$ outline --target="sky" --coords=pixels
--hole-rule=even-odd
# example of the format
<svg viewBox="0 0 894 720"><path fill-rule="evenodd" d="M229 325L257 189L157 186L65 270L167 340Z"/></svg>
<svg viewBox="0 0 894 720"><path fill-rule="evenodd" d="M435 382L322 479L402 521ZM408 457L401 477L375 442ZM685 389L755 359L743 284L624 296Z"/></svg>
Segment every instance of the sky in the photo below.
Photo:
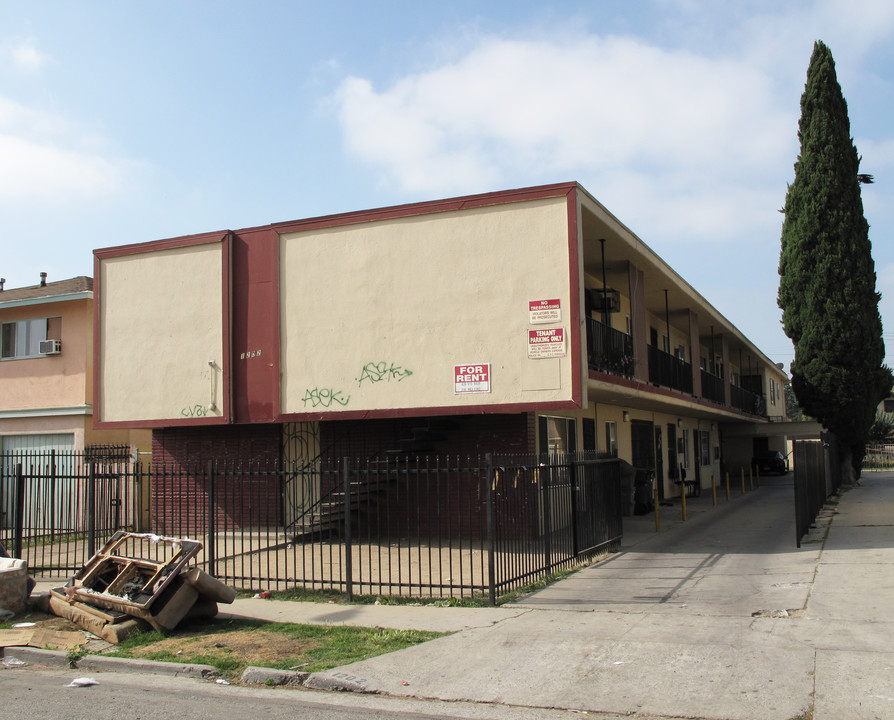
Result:
<svg viewBox="0 0 894 720"><path fill-rule="evenodd" d="M798 151L797 126L809 59L816 39L832 49L863 171L876 179L861 190L873 248L889 366L894 364L894 4L887 0L511 0L425 2L164 0L142 3L119 0L0 0L0 271L7 289L37 284L41 270L53 281L93 273L93 249L553 182L578 181L773 360L788 367L795 356L776 305L782 208Z"/></svg>

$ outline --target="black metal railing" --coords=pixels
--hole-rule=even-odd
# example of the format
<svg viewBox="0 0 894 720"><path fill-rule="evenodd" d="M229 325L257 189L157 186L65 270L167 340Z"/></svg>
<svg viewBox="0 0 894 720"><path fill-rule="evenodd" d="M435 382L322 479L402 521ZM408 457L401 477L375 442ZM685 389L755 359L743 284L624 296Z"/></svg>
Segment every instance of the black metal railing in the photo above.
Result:
<svg viewBox="0 0 894 720"><path fill-rule="evenodd" d="M701 369L701 394L703 398L710 400L719 404L726 404L725 386L723 378L713 374L704 369Z"/></svg>
<svg viewBox="0 0 894 720"><path fill-rule="evenodd" d="M801 539L807 534L830 495L840 488L840 475L837 471L837 443L827 437L825 441L795 441L793 450L794 458L794 480L797 548L801 546ZM827 463L826 452L829 456Z"/></svg>
<svg viewBox="0 0 894 720"><path fill-rule="evenodd" d="M347 593L441 597L486 596L493 603L498 596L619 544L621 536L621 493L619 460L598 458L593 452L566 455L409 458L345 458L330 462L318 460L297 470L292 464L215 461L172 466L110 462L84 462L83 456L72 455L68 464L33 455L28 462L13 462L0 455L0 506L3 510L0 543L27 561L32 574L59 578L72 575L119 529L201 540L203 548L194 561L209 573L236 587L332 589Z"/></svg>
<svg viewBox="0 0 894 720"><path fill-rule="evenodd" d="M749 413L766 417L767 415L766 402L764 397L758 394L753 393L743 388L731 384L730 388L731 392L731 403L732 407Z"/></svg>
<svg viewBox="0 0 894 720"><path fill-rule="evenodd" d="M616 330L593 318L587 318L586 332L588 364L591 369L615 374L629 378L634 377L635 367L632 338L629 334Z"/></svg>
<svg viewBox="0 0 894 720"><path fill-rule="evenodd" d="M691 394L693 390L692 368L691 364L664 351L650 344L648 348L649 380L652 384L663 386Z"/></svg>

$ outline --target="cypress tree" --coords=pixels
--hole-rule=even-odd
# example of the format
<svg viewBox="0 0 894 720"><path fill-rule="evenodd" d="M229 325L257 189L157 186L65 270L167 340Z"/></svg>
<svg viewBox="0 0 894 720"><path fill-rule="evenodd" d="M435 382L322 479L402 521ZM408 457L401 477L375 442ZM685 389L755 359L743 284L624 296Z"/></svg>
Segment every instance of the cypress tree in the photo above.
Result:
<svg viewBox="0 0 894 720"><path fill-rule="evenodd" d="M873 179L859 173L860 158L851 137L847 106L837 79L833 57L825 43L815 42L801 104L799 127L800 153L795 164L795 177L786 194L781 242L779 304L783 312L783 328L795 345L795 358L791 368L793 390L806 415L813 417L838 438L844 479L852 480L851 468L858 474L878 403L892 391L892 373L883 363L885 353L868 224L863 213L860 184Z"/></svg>

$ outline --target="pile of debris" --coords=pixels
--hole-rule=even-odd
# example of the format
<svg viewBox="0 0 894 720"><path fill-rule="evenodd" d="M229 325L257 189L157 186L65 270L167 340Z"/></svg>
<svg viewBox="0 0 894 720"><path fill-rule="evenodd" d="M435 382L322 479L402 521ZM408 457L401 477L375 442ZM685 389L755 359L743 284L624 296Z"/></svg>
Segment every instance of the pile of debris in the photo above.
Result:
<svg viewBox="0 0 894 720"><path fill-rule="evenodd" d="M235 590L195 567L189 567L190 562L202 548L202 543L193 540L118 531L65 586L52 589L46 600L46 611L74 622L83 629L113 644L118 644L135 631L153 628L168 633L186 618L212 618L218 613L218 603L232 603L235 598Z"/></svg>

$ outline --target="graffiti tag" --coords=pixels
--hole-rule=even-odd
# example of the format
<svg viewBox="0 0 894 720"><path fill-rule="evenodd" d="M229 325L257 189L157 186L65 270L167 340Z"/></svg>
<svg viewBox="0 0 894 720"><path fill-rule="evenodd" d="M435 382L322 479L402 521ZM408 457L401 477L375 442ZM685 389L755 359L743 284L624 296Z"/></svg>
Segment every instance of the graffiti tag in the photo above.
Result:
<svg viewBox="0 0 894 720"><path fill-rule="evenodd" d="M358 385L362 386L364 381L368 381L373 384L385 381L389 382L393 380L399 382L411 376L414 373L410 370L386 361L368 362L363 368L359 378L357 378Z"/></svg>
<svg viewBox="0 0 894 720"><path fill-rule="evenodd" d="M194 417L205 417L208 413L208 409L204 406L200 404L195 404L197 405L182 408L180 412L181 416L189 418Z"/></svg>
<svg viewBox="0 0 894 720"><path fill-rule="evenodd" d="M335 404L342 406L346 406L350 400L350 394L346 398L341 390L335 390L331 388L314 388L306 390L303 400L303 404L307 406L309 402L313 408L320 407L329 407Z"/></svg>

